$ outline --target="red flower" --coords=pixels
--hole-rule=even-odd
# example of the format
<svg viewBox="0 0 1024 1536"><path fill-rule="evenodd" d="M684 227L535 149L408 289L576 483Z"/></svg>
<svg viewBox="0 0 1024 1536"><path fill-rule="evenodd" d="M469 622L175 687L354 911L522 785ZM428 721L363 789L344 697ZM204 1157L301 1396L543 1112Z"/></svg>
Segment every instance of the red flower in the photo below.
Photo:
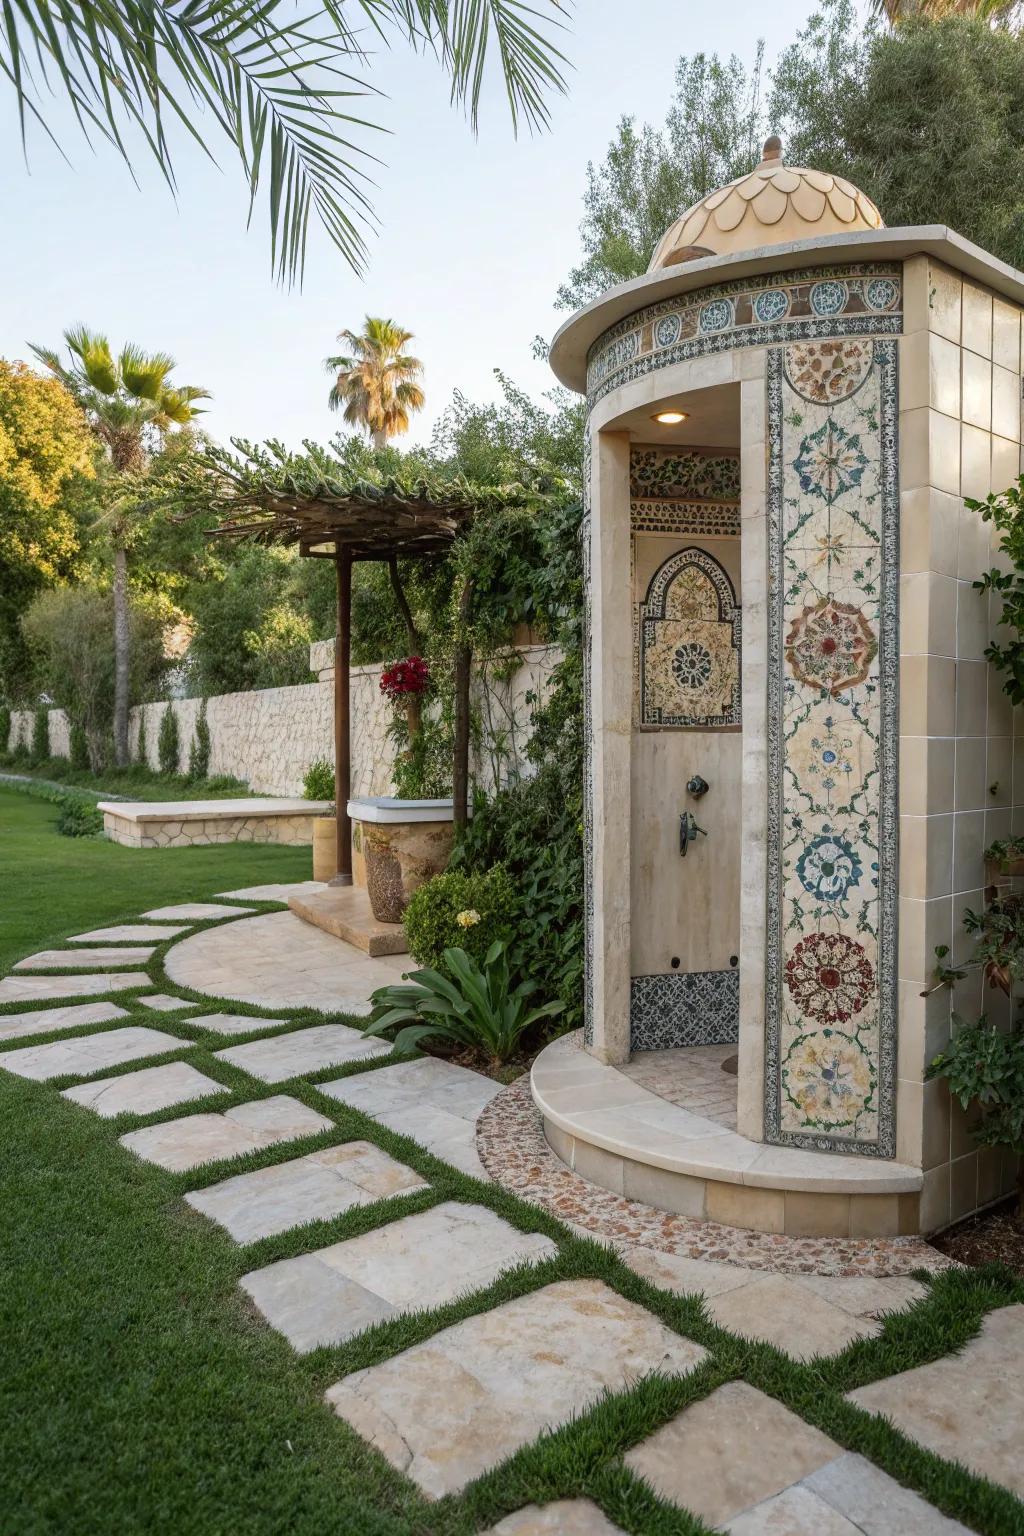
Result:
<svg viewBox="0 0 1024 1536"><path fill-rule="evenodd" d="M794 1002L804 1015L828 1024L847 1022L865 1007L876 986L875 973L861 945L845 935L817 933L806 936L798 942L786 963L785 980Z"/></svg>
<svg viewBox="0 0 1024 1536"><path fill-rule="evenodd" d="M410 695L419 695L426 691L430 680L430 671L428 663L420 656L414 656L395 663L383 671L380 680L380 691L392 702L398 702L403 698Z"/></svg>

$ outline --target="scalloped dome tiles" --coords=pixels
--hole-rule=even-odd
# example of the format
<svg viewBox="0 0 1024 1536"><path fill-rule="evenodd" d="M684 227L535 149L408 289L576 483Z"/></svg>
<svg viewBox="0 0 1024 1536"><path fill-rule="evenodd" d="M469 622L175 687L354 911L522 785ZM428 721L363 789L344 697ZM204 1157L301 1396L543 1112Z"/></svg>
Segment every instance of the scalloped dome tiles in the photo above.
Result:
<svg viewBox="0 0 1024 1536"><path fill-rule="evenodd" d="M717 190L687 210L666 231L653 254L649 272L709 255L721 255L829 235L884 228L879 210L863 192L844 178L812 169L788 166L783 162L781 141L773 136L765 142L762 161L752 172Z"/></svg>

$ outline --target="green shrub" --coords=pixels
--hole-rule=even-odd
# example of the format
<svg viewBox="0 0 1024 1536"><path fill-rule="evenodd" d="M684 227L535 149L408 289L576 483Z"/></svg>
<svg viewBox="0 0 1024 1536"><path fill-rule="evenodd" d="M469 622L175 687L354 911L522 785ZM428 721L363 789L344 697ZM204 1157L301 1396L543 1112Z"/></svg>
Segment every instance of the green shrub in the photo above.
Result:
<svg viewBox="0 0 1024 1536"><path fill-rule="evenodd" d="M144 706L140 712L139 727L136 749L136 761L139 766L148 766L148 751L146 725L146 711Z"/></svg>
<svg viewBox="0 0 1024 1536"><path fill-rule="evenodd" d="M516 1051L530 1025L560 1013L563 1004L555 1001L529 1008L529 999L538 988L529 979L512 986L506 945L499 940L490 945L480 966L460 947L447 948L442 955L446 975L430 968L413 972L405 982L377 990L372 996L374 1015L365 1033L378 1036L404 1024L394 1042L399 1052L410 1051L427 1037L439 1037L485 1053L493 1064L505 1063Z"/></svg>
<svg viewBox="0 0 1024 1536"><path fill-rule="evenodd" d="M8 753L10 746L11 723L12 717L10 707L4 704L0 704L0 756L4 756Z"/></svg>
<svg viewBox="0 0 1024 1536"><path fill-rule="evenodd" d="M954 1034L947 1050L932 1060L926 1076L944 1078L965 1111L975 1101L980 1109L980 1118L972 1133L978 1142L984 1145L1005 1147L1016 1157L1024 1156L1024 1036L1019 1029L1004 1031L989 1023L984 1015L973 1025L968 1025L958 1014L953 1014ZM1023 1166L1018 1173L1018 1192L1024 1200L1024 1170Z"/></svg>
<svg viewBox="0 0 1024 1536"><path fill-rule="evenodd" d="M87 837L99 835L103 830L103 815L94 803L69 795L63 794L55 797L60 809L56 825L59 834L71 837Z"/></svg>
<svg viewBox="0 0 1024 1536"><path fill-rule="evenodd" d="M334 769L330 762L324 758L318 758L309 765L303 780L303 797L309 800L333 800L335 795L335 778Z"/></svg>
<svg viewBox="0 0 1024 1536"><path fill-rule="evenodd" d="M166 776L176 776L179 770L180 751L179 728L177 716L172 703L168 703L161 717L158 736L158 757L160 772Z"/></svg>
<svg viewBox="0 0 1024 1536"><path fill-rule="evenodd" d="M90 768L90 760L87 735L82 724L78 722L72 722L69 731L69 760L71 768L77 772L87 772Z"/></svg>
<svg viewBox="0 0 1024 1536"><path fill-rule="evenodd" d="M193 782L204 780L208 777L211 752L211 739L207 716L207 700L203 698L196 718L194 735L189 754L188 779Z"/></svg>
<svg viewBox="0 0 1024 1536"><path fill-rule="evenodd" d="M40 764L46 761L50 756L49 709L44 706L39 706L34 710L31 750L31 760L36 764Z"/></svg>
<svg viewBox="0 0 1024 1536"><path fill-rule="evenodd" d="M462 870L448 871L429 880L414 893L406 909L403 920L410 949L418 964L437 970L445 968L444 951L460 947L475 961L482 962L494 942L511 938L514 932L513 915L516 908L516 894L505 868L497 865L485 871L473 872Z"/></svg>

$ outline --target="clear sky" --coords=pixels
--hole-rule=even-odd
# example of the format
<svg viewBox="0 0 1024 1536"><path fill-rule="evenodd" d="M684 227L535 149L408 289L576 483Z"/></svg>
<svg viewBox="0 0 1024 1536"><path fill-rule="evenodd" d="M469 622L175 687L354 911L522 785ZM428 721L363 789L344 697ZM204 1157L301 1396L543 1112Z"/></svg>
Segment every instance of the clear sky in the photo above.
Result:
<svg viewBox="0 0 1024 1536"><path fill-rule="evenodd" d="M568 98L555 100L550 133L514 140L497 82L489 83L477 140L448 100L447 82L435 64L398 47L378 61L374 78L391 96L375 108L393 132L379 137L383 157L375 200L380 223L366 278L358 279L314 228L303 290L282 291L270 276L269 236L259 213L248 232L242 174L226 148L212 140L222 168L217 170L185 139L175 159L181 189L176 205L154 164L137 155L138 189L120 160L103 147L94 154L69 131L64 139L72 169L36 133L25 170L10 90L0 90L0 209L0 356L28 357L27 340L56 345L65 326L79 322L177 357L176 382L202 384L215 396L204 424L216 438L278 436L294 447L306 436L325 442L341 424L325 405L329 381L321 366L341 326L357 329L367 312L390 316L414 331L429 400L407 441L423 440L456 386L476 400L494 398L493 367L501 367L537 396L553 382L545 365L531 360L529 343L537 332L549 337L564 316L553 308L556 289L578 257L578 227L587 160L600 160L622 112L660 123L671 95L675 60L682 52L736 52L749 63L756 38L768 29L769 56L790 41L812 7L812 0L778 0L769 13L749 0L579 0L563 45L572 62Z"/></svg>

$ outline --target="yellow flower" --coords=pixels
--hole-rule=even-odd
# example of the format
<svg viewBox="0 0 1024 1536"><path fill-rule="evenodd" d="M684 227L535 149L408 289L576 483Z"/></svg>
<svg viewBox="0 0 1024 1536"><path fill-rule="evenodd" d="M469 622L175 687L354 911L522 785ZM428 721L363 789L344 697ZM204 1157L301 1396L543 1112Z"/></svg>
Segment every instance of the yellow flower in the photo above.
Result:
<svg viewBox="0 0 1024 1536"><path fill-rule="evenodd" d="M467 929L478 924L481 920L479 912L474 909L465 909L458 913L455 920L460 927Z"/></svg>

